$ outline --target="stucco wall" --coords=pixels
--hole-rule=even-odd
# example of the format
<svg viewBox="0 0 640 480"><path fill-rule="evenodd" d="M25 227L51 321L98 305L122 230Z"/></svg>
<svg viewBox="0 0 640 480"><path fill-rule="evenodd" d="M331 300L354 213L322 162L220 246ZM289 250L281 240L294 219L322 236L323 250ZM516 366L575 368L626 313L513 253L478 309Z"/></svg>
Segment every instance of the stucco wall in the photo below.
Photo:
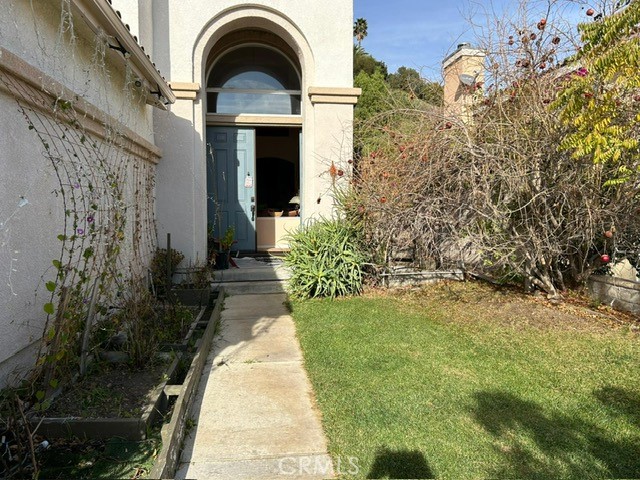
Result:
<svg viewBox="0 0 640 480"><path fill-rule="evenodd" d="M313 110L313 117L314 133L311 153L307 152L307 162L304 168L303 178L306 182L310 177L311 179L306 188L303 200L302 213L305 217L316 216L330 217L335 209L332 194L333 188L333 180L328 173L332 161L337 167L347 171L349 166L346 162L352 158L353 146L353 131L352 127L353 105L317 104Z"/></svg>
<svg viewBox="0 0 640 480"><path fill-rule="evenodd" d="M125 278L133 271L143 271L155 247L153 178L160 151L146 139L153 136L148 129L149 111L145 103L125 91L122 63L107 63L108 72L94 70L92 36L76 20L74 30L78 36L72 50L66 41L58 43L59 1L33 2L33 11L28 0L2 2L5 10L0 18L0 149L0 387L17 379L34 364L34 357L46 317L42 306L52 299L44 284L56 276L52 261L60 257L61 243L57 236L65 232L65 209L82 209L88 206L63 205L62 188L73 189L74 185L58 178L53 162L71 169L70 178L74 178L86 188L89 183L99 184L91 175L98 175L99 171L74 170L77 160L66 157L62 142L72 142L72 135L64 139L65 128L75 129L75 143L66 154L75 150L80 157L91 160L90 145L102 145L101 159L120 165L124 197L118 206L128 219L124 232L123 253L116 268ZM78 127L54 120L56 100L65 101L77 112ZM110 133L117 132L113 140L104 140Z"/></svg>
<svg viewBox="0 0 640 480"><path fill-rule="evenodd" d="M169 112L158 112L155 119L157 144L163 149L163 163L158 167L156 209L159 244L165 246L167 233L172 234L172 247L182 251L188 259L184 262L204 261L207 257L206 248L207 223L206 208L207 187L206 182L206 163L204 159L204 144L203 133L198 128L201 122L193 121L194 105L192 101L178 99Z"/></svg>
<svg viewBox="0 0 640 480"><path fill-rule="evenodd" d="M154 62L170 81L193 82L200 82L200 78L194 78L193 57L194 46L198 43L199 37L213 19L224 16L226 12L243 6L260 8L277 13L285 18L303 34L316 59L315 76L308 81L326 86L341 86L350 85L352 74L352 33L353 3L348 0L331 0L320 2L313 0L296 1L284 0L264 0L258 1L220 0L213 2L209 0L182 0L178 2L167 0L153 0L154 51ZM114 7L122 9L124 22L138 22L137 31L144 31L140 27L140 22L148 19L148 14L142 15L136 18L135 8L136 2L132 0L114 0ZM147 0L143 0L137 4L141 10L147 8Z"/></svg>
<svg viewBox="0 0 640 480"><path fill-rule="evenodd" d="M67 20L61 7L63 0L32 1L28 0L3 0L0 18L0 45L73 91L79 96L126 125L147 140L153 141L152 108L145 105L144 99L139 95L134 95L127 83L126 71L123 65L121 54L106 47L104 57L96 46L96 37L75 11Z"/></svg>
<svg viewBox="0 0 640 480"><path fill-rule="evenodd" d="M204 87L206 72L205 65L209 52L224 34L245 28L267 30L282 38L298 56L302 73L303 115L312 108L306 93L310 87L351 87L353 83L352 73L353 57L352 34L353 8L351 0L336 0L317 2L310 0L295 2L283 0L253 2L249 1L229 0L211 2L207 0L186 0L179 2L156 0L153 5L154 61L170 82L192 82ZM201 111L195 110L195 118L202 122Z"/></svg>
<svg viewBox="0 0 640 480"><path fill-rule="evenodd" d="M46 316L42 306L52 299L45 285L47 281L54 281L57 273L52 262L60 258L62 242L57 237L65 232L68 236L70 219L80 217L78 224L88 232L91 222L98 225L107 214L106 209L116 210L126 217L118 262L110 267L122 275L121 282L131 276L144 274L156 246L153 196L156 153L138 147L120 148L92 132L85 124L79 135L86 135L85 144L99 145L101 160L117 168L106 169L93 163L96 159L90 150L76 150L83 161L70 157L64 149L65 140L59 135L66 127L53 119L52 115L36 108L38 103L27 105L28 95L16 97L6 86L7 72L0 70L0 107L3 113L0 133L0 387L16 379L33 365L36 349L43 332ZM70 189L81 193L91 183L101 192L104 184L113 181L104 174L117 169L123 197L115 204L103 193L97 193L91 203L106 199L95 212L80 200L84 194L69 194ZM82 248L92 246L98 257L105 247L101 242L92 242L89 235ZM98 275L101 271L99 263L90 275ZM25 110L19 110L17 98ZM95 219L87 220L89 215L95 215Z"/></svg>
<svg viewBox="0 0 640 480"><path fill-rule="evenodd" d="M12 370L32 361L27 352L14 362L6 361L36 341L42 333L43 313L42 306L45 302L45 290L37 287L42 275L44 281L51 280L55 273L49 268L52 260L60 254L55 238L60 229L58 221L64 213L61 205L51 193L56 186L54 175L41 153L41 146L28 130L24 119L18 111L15 99L0 92L0 109L3 113L0 133L0 265L0 386ZM20 208L22 198L29 202Z"/></svg>

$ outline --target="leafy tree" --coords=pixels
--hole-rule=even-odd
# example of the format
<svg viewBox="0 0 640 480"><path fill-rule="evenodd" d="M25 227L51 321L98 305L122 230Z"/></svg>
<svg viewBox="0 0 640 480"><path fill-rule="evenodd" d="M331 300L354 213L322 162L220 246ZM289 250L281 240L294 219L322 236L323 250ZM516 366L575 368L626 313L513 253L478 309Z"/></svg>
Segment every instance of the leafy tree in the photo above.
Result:
<svg viewBox="0 0 640 480"><path fill-rule="evenodd" d="M409 92L414 91L420 87L421 83L424 82L419 73L415 69L402 66L398 69L396 73L389 75L389 83L391 87L407 91Z"/></svg>
<svg viewBox="0 0 640 480"><path fill-rule="evenodd" d="M444 88L439 82L426 82L422 88L421 94L419 98L427 103L437 106L442 106L444 101Z"/></svg>
<svg viewBox="0 0 640 480"><path fill-rule="evenodd" d="M354 79L360 72L364 72L372 76L376 71L380 71L385 79L387 78L388 70L385 63L376 59L368 53L361 47L356 45L354 48Z"/></svg>
<svg viewBox="0 0 640 480"><path fill-rule="evenodd" d="M354 86L362 89L362 93L355 108L355 118L359 121L365 121L382 112L389 109L389 91L383 74L380 70L376 70L373 74L369 74L362 70L356 77L354 81Z"/></svg>
<svg viewBox="0 0 640 480"><path fill-rule="evenodd" d="M396 73L388 76L389 86L394 89L402 90L419 99L434 105L442 105L443 99L443 89L441 85L435 82L429 82L422 78L418 71L403 66L398 69Z"/></svg>
<svg viewBox="0 0 640 480"><path fill-rule="evenodd" d="M608 184L614 184L627 181L638 168L640 158L638 154L640 126L640 116L637 112L640 99L640 42L639 38L640 12L640 1L626 2L610 15L601 17L596 21L579 25L583 46L571 62L577 68L568 77L553 106L560 110L560 119L571 128L560 144L560 148L571 152L574 159L588 158L597 164L611 164L617 167Z"/></svg>
<svg viewBox="0 0 640 480"><path fill-rule="evenodd" d="M362 18L358 18L354 23L354 27L353 31L354 37L355 37L359 47L360 47L363 39L367 36L368 32L368 27L366 19Z"/></svg>

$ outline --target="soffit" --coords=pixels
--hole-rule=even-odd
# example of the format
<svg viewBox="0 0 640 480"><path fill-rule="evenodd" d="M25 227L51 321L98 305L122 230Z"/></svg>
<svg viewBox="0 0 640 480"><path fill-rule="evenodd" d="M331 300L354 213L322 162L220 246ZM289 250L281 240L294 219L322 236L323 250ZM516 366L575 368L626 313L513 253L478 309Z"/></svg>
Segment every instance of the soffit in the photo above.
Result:
<svg viewBox="0 0 640 480"><path fill-rule="evenodd" d="M144 48L138 43L138 39L131 33L128 26L122 21L120 12L114 10L111 4L111 0L71 0L74 6L94 33L98 34L102 31L114 41L109 46L120 52L124 60L129 62L134 72L143 83L147 91L147 103L164 109L166 104L175 102L175 95L166 81L149 56L144 52Z"/></svg>

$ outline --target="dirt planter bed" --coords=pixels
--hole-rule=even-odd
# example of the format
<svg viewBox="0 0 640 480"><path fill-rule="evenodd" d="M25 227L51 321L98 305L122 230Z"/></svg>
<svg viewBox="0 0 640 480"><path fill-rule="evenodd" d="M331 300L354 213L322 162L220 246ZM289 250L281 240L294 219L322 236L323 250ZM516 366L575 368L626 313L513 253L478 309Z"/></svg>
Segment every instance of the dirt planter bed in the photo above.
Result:
<svg viewBox="0 0 640 480"><path fill-rule="evenodd" d="M55 417L33 418L29 421L39 434L50 438L69 437L74 437L92 439L106 439L115 436L130 440L144 440L152 424L167 410L168 400L164 392L166 385L171 383L175 379L181 355L178 355L170 364L166 371L167 380L164 381L147 394L148 401L143 408L140 416L129 418L94 418L72 417Z"/></svg>
<svg viewBox="0 0 640 480"><path fill-rule="evenodd" d="M52 417L31 417L29 421L38 434L51 438L66 437L74 436L79 438L94 439L105 439L113 437L119 437L129 440L142 440L146 439L151 427L165 415L171 404L171 400L182 387L189 377L188 373L184 375L185 371L191 371L194 363L198 358L208 331L213 331L218 321L221 303L223 296L219 295L208 323L202 319L207 308L202 308L189 330L183 342L170 346L172 358L162 376L163 380L147 392L144 404L140 409L140 414L129 417L85 418L76 416ZM206 324L203 336L195 342L196 351L193 356L187 352L189 344Z"/></svg>

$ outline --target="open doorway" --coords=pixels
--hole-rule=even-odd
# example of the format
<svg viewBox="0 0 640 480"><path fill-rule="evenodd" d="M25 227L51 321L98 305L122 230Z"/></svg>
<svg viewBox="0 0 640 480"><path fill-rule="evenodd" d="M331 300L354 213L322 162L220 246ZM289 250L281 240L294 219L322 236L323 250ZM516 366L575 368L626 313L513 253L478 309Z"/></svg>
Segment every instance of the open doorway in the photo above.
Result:
<svg viewBox="0 0 640 480"><path fill-rule="evenodd" d="M280 127L258 127L256 131L256 144L257 222L257 250L261 251L280 250L287 248L286 235L298 227L299 223L300 202L299 198L300 188L300 128Z"/></svg>
<svg viewBox="0 0 640 480"><path fill-rule="evenodd" d="M233 227L235 234L235 247L240 251L249 253L257 251L278 251L288 248L287 235L298 228L300 208L300 127L207 127L208 142L211 147L208 162L208 223L214 226L213 237L221 238L228 227Z"/></svg>
<svg viewBox="0 0 640 480"><path fill-rule="evenodd" d="M298 209L289 201L299 194L300 176L299 151L299 128L262 127L256 129L256 163L257 187L258 217L273 216L279 212L283 215L295 215L291 212Z"/></svg>

